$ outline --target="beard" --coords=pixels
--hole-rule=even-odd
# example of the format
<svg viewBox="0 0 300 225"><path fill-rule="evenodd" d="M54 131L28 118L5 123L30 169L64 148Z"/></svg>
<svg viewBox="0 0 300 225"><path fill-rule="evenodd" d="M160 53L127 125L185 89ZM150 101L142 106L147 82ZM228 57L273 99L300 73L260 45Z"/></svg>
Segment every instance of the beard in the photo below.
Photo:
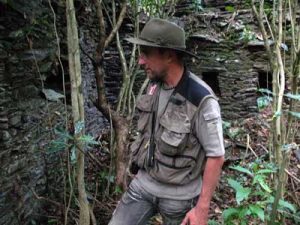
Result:
<svg viewBox="0 0 300 225"><path fill-rule="evenodd" d="M165 70L159 71L161 72L150 70L152 69L148 69L146 70L145 71L145 72L147 76L151 81L158 82L163 82L165 79L167 75L167 71Z"/></svg>

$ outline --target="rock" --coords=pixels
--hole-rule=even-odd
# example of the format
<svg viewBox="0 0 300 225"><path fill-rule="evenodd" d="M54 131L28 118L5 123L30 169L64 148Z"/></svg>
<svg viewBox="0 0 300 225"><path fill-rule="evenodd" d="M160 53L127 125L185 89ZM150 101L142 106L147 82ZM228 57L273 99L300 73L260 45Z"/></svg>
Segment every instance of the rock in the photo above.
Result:
<svg viewBox="0 0 300 225"><path fill-rule="evenodd" d="M9 118L9 124L13 126L17 126L21 124L21 115L19 114L14 114L13 116Z"/></svg>
<svg viewBox="0 0 300 225"><path fill-rule="evenodd" d="M44 94L47 100L48 99L50 101L60 102L59 101L60 98L65 98L63 97L65 96L51 89L43 89L42 91Z"/></svg>
<svg viewBox="0 0 300 225"><path fill-rule="evenodd" d="M26 158L21 158L23 159L17 159L13 164L9 165L7 172L8 172L8 175L10 175L18 170L23 168L27 165L28 161Z"/></svg>
<svg viewBox="0 0 300 225"><path fill-rule="evenodd" d="M0 131L0 140L1 140L5 142L10 140L11 138L11 136L9 132L7 131Z"/></svg>
<svg viewBox="0 0 300 225"><path fill-rule="evenodd" d="M27 98L25 99L37 97L39 94L39 90L36 86L31 84L32 85L27 85L23 87L18 88L18 96L20 96L22 98Z"/></svg>

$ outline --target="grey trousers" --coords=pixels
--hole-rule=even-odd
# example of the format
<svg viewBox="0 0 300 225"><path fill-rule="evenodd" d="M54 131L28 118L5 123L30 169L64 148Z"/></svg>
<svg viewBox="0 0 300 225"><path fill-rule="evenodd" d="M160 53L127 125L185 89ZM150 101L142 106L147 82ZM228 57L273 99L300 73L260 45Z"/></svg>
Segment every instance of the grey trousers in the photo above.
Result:
<svg viewBox="0 0 300 225"><path fill-rule="evenodd" d="M160 212L163 220L163 225L180 225L185 216L188 211L194 207L197 201L198 197L188 200L175 200L163 198L159 198L149 193L142 188L138 182L132 181L130 185L128 190L124 193L121 199L114 212L109 225L146 225L152 216Z"/></svg>

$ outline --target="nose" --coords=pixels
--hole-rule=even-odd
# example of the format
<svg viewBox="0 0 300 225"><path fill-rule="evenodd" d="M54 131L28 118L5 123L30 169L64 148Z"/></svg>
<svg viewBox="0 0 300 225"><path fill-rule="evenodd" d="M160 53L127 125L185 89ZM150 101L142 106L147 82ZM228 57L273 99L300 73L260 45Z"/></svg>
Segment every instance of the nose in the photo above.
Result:
<svg viewBox="0 0 300 225"><path fill-rule="evenodd" d="M139 57L138 64L141 65L145 65L146 63L146 61L145 56L141 55Z"/></svg>

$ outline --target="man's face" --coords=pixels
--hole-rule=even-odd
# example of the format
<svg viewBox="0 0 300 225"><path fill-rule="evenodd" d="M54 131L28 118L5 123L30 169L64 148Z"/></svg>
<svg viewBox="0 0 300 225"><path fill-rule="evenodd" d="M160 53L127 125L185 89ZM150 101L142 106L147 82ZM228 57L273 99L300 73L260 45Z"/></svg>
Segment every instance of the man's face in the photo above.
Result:
<svg viewBox="0 0 300 225"><path fill-rule="evenodd" d="M143 68L148 78L153 81L164 81L166 76L167 76L167 58L165 52L159 51L159 49L157 48L151 47L141 46L141 53L139 57L139 63Z"/></svg>

